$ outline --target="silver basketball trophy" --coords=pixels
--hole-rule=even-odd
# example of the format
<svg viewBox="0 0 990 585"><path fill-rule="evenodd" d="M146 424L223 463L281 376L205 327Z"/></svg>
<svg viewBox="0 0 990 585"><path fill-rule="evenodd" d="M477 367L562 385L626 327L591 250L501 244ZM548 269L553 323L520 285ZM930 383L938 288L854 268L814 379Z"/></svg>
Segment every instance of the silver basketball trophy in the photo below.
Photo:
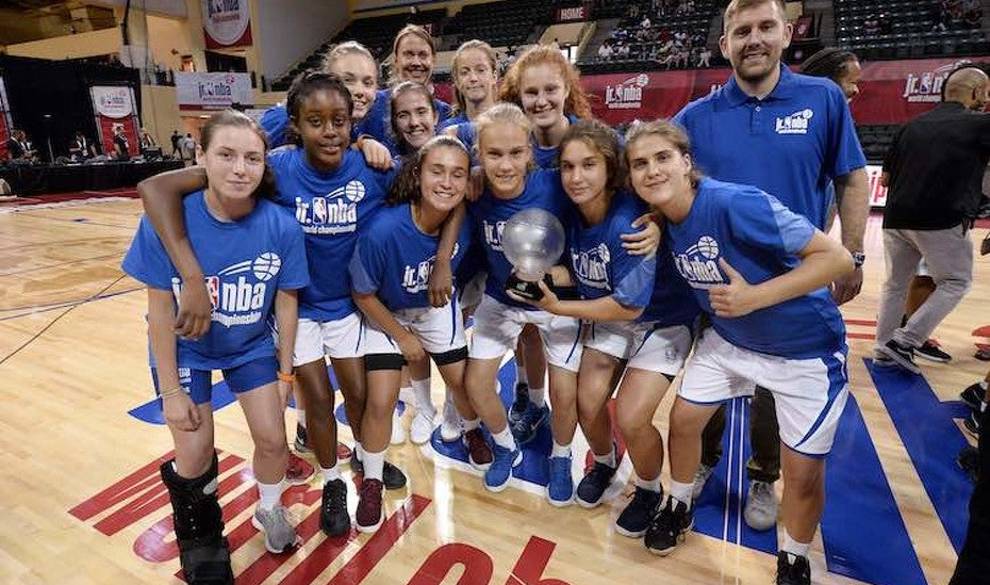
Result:
<svg viewBox="0 0 990 585"><path fill-rule="evenodd" d="M534 208L517 212L506 222L501 238L503 252L507 259L515 267L506 284L506 289L528 299L538 300L544 296L537 283L544 278L548 269L557 263L564 249L565 243L565 233L561 223L554 215L542 209Z"/></svg>

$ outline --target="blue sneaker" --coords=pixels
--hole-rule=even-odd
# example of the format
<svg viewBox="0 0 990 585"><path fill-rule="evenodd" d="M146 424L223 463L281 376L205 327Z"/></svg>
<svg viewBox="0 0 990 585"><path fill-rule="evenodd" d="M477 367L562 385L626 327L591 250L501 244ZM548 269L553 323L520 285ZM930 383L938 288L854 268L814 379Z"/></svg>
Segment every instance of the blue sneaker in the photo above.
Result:
<svg viewBox="0 0 990 585"><path fill-rule="evenodd" d="M512 469L522 461L522 454L520 450L510 450L496 444L493 449L493 459L489 467L484 476L484 484L486 489L493 492L499 492L505 489L512 475Z"/></svg>
<svg viewBox="0 0 990 585"><path fill-rule="evenodd" d="M574 492L574 484L571 472L572 461L571 457L551 457L549 460L549 482L546 489L547 497L550 504L558 507L562 507L570 505L572 501Z"/></svg>
<svg viewBox="0 0 990 585"><path fill-rule="evenodd" d="M514 400L507 414L507 417L510 425L517 424L528 409L530 404L528 383L517 383L515 387L515 395Z"/></svg>
<svg viewBox="0 0 990 585"><path fill-rule="evenodd" d="M545 404L541 407L536 406L531 401L526 411L514 422L510 422L510 430L518 445L524 444L532 440L540 427L549 418L549 407Z"/></svg>

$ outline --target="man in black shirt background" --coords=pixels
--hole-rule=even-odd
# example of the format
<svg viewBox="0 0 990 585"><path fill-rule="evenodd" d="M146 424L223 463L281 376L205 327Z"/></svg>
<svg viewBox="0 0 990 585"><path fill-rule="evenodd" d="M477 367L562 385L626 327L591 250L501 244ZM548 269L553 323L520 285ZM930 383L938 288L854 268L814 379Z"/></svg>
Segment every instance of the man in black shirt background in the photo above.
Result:
<svg viewBox="0 0 990 585"><path fill-rule="evenodd" d="M976 65L955 70L946 80L943 103L905 125L898 134L883 169L889 175L889 189L883 224L887 274L882 290L877 329L876 357L879 365L896 365L917 374L921 372L914 361L914 351L928 339L934 329L957 305L969 289L972 281L973 246L968 233L980 202L982 177L990 156L990 115L981 113L989 100L990 78ZM899 327L909 284L923 258L936 285L935 291L911 316L903 326Z"/></svg>

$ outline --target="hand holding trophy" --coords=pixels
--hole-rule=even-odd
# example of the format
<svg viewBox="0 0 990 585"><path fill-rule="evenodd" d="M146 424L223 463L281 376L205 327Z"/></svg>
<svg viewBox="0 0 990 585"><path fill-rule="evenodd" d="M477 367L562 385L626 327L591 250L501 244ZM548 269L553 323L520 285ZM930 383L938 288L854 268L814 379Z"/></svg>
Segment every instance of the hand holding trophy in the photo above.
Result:
<svg viewBox="0 0 990 585"><path fill-rule="evenodd" d="M554 215L542 209L534 208L517 212L507 221L501 236L502 247L505 257L514 267L514 271L506 283L506 289L531 300L538 300L544 296L537 283L544 277L548 269L557 263L564 249L565 237L563 226Z"/></svg>

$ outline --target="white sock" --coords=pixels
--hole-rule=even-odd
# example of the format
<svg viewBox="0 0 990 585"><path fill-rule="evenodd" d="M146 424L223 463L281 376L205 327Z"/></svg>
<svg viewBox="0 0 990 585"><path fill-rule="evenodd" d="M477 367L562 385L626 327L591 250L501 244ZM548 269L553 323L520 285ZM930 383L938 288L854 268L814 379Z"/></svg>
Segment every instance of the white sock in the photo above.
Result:
<svg viewBox="0 0 990 585"><path fill-rule="evenodd" d="M321 465L319 468L323 478L324 485L327 483L341 478L339 467L339 462L334 464L332 468L323 468Z"/></svg>
<svg viewBox="0 0 990 585"><path fill-rule="evenodd" d="M638 474L634 474L634 484L638 487L652 492L659 493L661 492L661 484L659 475L655 478L651 480L642 479Z"/></svg>
<svg viewBox="0 0 990 585"><path fill-rule="evenodd" d="M364 466L364 479L371 479L382 480L383 474L383 469L385 457L385 450L375 453L365 451L362 460Z"/></svg>
<svg viewBox="0 0 990 585"><path fill-rule="evenodd" d="M670 496L674 498L678 501L685 504L690 510L692 503L693 483L682 483L672 480L671 479L670 488Z"/></svg>
<svg viewBox="0 0 990 585"><path fill-rule="evenodd" d="M509 428L506 426L501 432L492 434L494 442L499 446L513 451L517 450L517 446Z"/></svg>
<svg viewBox="0 0 990 585"><path fill-rule="evenodd" d="M304 429L306 429L306 423L305 410L297 407L296 409L297 423L300 426Z"/></svg>
<svg viewBox="0 0 990 585"><path fill-rule="evenodd" d="M545 392L541 382L540 387L530 386L528 392L530 400L536 407L542 408L545 404Z"/></svg>
<svg viewBox="0 0 990 585"><path fill-rule="evenodd" d="M795 556L807 557L810 546L810 543L799 543L791 537L785 527L783 531L782 543L780 547L780 550Z"/></svg>
<svg viewBox="0 0 990 585"><path fill-rule="evenodd" d="M593 452L592 452L594 461L608 466L612 468L616 468L616 454L614 444L613 445L609 452L605 455L599 455Z"/></svg>
<svg viewBox="0 0 990 585"><path fill-rule="evenodd" d="M431 400L430 389L430 377L423 380L412 380L411 383L415 397L417 412L428 415L436 415L436 410Z"/></svg>
<svg viewBox="0 0 990 585"><path fill-rule="evenodd" d="M562 445L553 440L553 446L552 448L551 457L558 457L571 458L571 444Z"/></svg>
<svg viewBox="0 0 990 585"><path fill-rule="evenodd" d="M516 361L516 384L528 384L528 379L525 367L521 367L518 361Z"/></svg>
<svg viewBox="0 0 990 585"><path fill-rule="evenodd" d="M267 484L257 481L257 485L260 497L258 507L263 510L268 511L272 510L279 502L283 489L283 481L280 480L274 484Z"/></svg>
<svg viewBox="0 0 990 585"><path fill-rule="evenodd" d="M353 456L355 456L358 460L363 462L365 458L364 457L365 453L362 446L360 442L355 442L355 446L353 452Z"/></svg>
<svg viewBox="0 0 990 585"><path fill-rule="evenodd" d="M472 431L480 427L480 418L476 418L472 420L462 419L462 427L465 433Z"/></svg>

